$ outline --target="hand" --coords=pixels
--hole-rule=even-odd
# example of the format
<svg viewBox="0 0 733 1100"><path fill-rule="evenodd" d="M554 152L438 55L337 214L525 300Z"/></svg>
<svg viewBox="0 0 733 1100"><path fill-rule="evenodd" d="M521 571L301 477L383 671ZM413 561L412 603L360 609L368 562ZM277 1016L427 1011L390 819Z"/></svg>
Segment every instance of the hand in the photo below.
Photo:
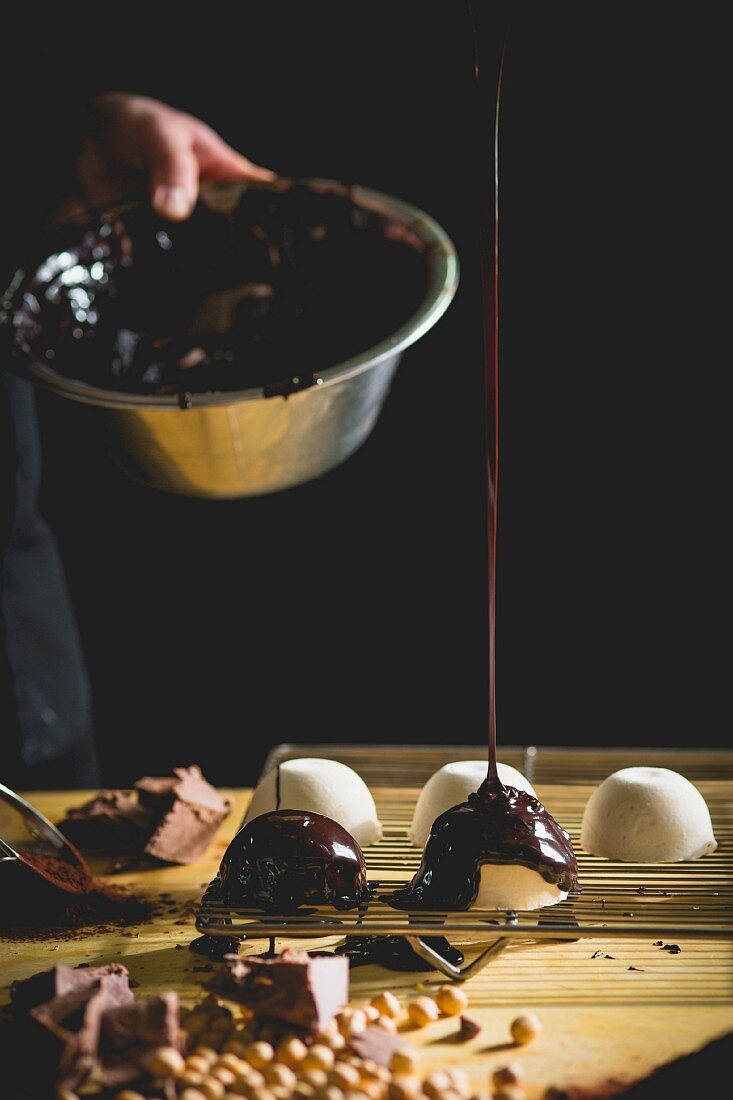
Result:
<svg viewBox="0 0 733 1100"><path fill-rule="evenodd" d="M100 121L99 133L86 136L77 164L77 179L85 200L96 206L108 205L127 197L134 187L136 177L142 175L147 178L152 204L158 213L174 221L186 220L197 200L200 177L213 180L249 180L266 181L276 178L274 173L251 162L231 148L207 125L194 117L147 97L121 93L108 93L94 99L92 106Z"/></svg>

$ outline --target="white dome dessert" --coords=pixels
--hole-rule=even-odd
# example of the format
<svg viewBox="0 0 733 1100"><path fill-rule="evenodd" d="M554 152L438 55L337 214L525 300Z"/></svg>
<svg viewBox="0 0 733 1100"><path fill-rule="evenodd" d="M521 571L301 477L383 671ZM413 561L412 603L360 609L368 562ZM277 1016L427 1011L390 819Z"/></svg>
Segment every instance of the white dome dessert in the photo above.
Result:
<svg viewBox="0 0 733 1100"><path fill-rule="evenodd" d="M362 848L377 842L383 834L372 795L363 780L354 770L339 762L321 758L299 758L283 762L264 776L255 789L244 820L244 824L263 814L279 809L310 811L332 819L348 831Z"/></svg>
<svg viewBox="0 0 733 1100"><path fill-rule="evenodd" d="M477 790L486 777L488 764L485 759L453 762L444 766L432 775L423 788L417 801L409 834L410 842L417 847L425 847L433 823L438 816L450 808L466 801L469 795ZM498 763L498 773L502 783L525 791L534 796L535 791L524 775L513 767Z"/></svg>
<svg viewBox="0 0 733 1100"><path fill-rule="evenodd" d="M553 905L567 898L568 893L554 884L548 882L536 871L521 864L482 864L480 871L480 883L477 896L470 908L493 908L505 910L532 910Z"/></svg>
<svg viewBox="0 0 733 1100"><path fill-rule="evenodd" d="M717 846L707 805L702 795L685 777L670 769L649 767L633 767L620 770L607 777L591 795L585 809L581 831L581 846L593 855L629 862L675 862L696 859L715 850Z"/></svg>

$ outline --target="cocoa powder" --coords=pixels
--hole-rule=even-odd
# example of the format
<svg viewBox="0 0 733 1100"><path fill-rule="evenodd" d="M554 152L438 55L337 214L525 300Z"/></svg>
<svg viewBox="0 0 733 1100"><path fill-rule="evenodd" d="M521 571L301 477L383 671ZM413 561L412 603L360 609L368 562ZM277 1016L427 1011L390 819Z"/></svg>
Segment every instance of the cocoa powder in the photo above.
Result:
<svg viewBox="0 0 733 1100"><path fill-rule="evenodd" d="M125 887L108 885L95 880L82 862L79 868L63 860L24 852L22 860L3 863L0 868L0 938L24 940L68 939L89 934L94 931L139 923L152 916L154 908L152 904L137 897Z"/></svg>

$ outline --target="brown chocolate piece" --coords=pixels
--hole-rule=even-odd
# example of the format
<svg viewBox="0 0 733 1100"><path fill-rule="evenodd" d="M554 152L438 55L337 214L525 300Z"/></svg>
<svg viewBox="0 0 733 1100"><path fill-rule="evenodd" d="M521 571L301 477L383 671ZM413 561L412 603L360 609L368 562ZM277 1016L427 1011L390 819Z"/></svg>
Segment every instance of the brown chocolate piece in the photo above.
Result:
<svg viewBox="0 0 733 1100"><path fill-rule="evenodd" d="M120 975L109 974L82 988L77 988L31 1009L28 1018L28 1049L33 1051L34 1062L41 1077L55 1076L58 1085L76 1090L97 1070L102 1021L105 1014L132 1001L134 996L127 983L126 974L123 981Z"/></svg>
<svg viewBox="0 0 733 1100"><path fill-rule="evenodd" d="M25 980L16 982L11 989L11 1000L16 1013L29 1012L32 1008L68 994L78 992L96 986L103 977L109 977L122 986L129 988L129 973L126 968L120 964L113 963L100 967L73 968L63 965L58 965L48 971L40 972Z"/></svg>
<svg viewBox="0 0 733 1100"><path fill-rule="evenodd" d="M108 852L114 855L148 855L166 862L187 864L203 856L220 825L230 813L231 805L203 776L199 767L195 765L187 768L177 768L171 777L143 777L136 785L137 801L124 791L104 791L82 806L71 809L59 826L69 840L83 848Z"/></svg>
<svg viewBox="0 0 733 1100"><path fill-rule="evenodd" d="M59 828L70 841L81 848L126 854L141 852L151 827L152 813L124 791L110 790L101 792L89 802L69 810L65 819L59 823Z"/></svg>
<svg viewBox="0 0 733 1100"><path fill-rule="evenodd" d="M59 966L15 985L11 993L18 1027L16 1048L30 1054L31 1087L44 1096L53 1094L53 1087L80 1090L118 1087L135 1081L145 1073L146 1056L155 1048L163 1046L184 1050L186 1034L180 1027L178 995L172 991L137 1001L131 989L127 969L117 963L101 967L76 969ZM49 995L44 1004L37 1002Z"/></svg>
<svg viewBox="0 0 733 1100"><path fill-rule="evenodd" d="M255 1010L258 1019L285 1023L303 1032L319 1030L328 1026L338 1010L347 1004L349 991L349 961L343 956L310 956L306 953L287 950L275 958L242 957L227 954L224 959L224 970L212 983L212 987L225 996L242 1003Z"/></svg>
<svg viewBox="0 0 733 1100"><path fill-rule="evenodd" d="M200 767L193 765L186 768L174 768L174 777L142 777L135 785L141 805L161 813L165 812L176 798L221 812L231 806L203 776Z"/></svg>
<svg viewBox="0 0 733 1100"><path fill-rule="evenodd" d="M162 861L181 864L187 864L195 861L204 855L222 822L229 813L229 807L222 811L182 801L175 801L145 846L145 853Z"/></svg>
<svg viewBox="0 0 733 1100"><path fill-rule="evenodd" d="M176 775L172 777L144 777L135 783L135 788L141 805L152 810L162 813L169 807L174 797L175 789L180 780Z"/></svg>
<svg viewBox="0 0 733 1100"><path fill-rule="evenodd" d="M108 1087L117 1087L136 1080L144 1070L145 1057L156 1047L173 1047L182 1051L185 1045L185 1034L180 1027L178 995L174 992L166 992L160 995L137 999L114 1007L104 1013L101 1023L100 1054L101 1065L97 1075L101 1083Z"/></svg>
<svg viewBox="0 0 733 1100"><path fill-rule="evenodd" d="M200 769L195 765L189 768L174 768L176 779L147 777L137 783L136 788L145 805L162 814L152 835L145 846L145 853L162 861L183 864L193 862L203 856L220 825L230 812L231 806L204 778Z"/></svg>
<svg viewBox="0 0 733 1100"><path fill-rule="evenodd" d="M356 1055L365 1060L371 1060L387 1068L391 1066L393 1055L398 1051L403 1050L409 1046L408 1042L379 1026L370 1025L360 1034L349 1037L349 1046Z"/></svg>

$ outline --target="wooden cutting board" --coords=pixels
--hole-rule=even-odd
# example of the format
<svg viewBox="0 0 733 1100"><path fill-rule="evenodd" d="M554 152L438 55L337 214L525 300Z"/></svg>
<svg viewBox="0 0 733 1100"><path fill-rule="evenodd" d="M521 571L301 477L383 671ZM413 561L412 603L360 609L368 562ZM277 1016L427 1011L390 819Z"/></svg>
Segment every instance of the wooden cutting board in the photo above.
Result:
<svg viewBox="0 0 733 1100"><path fill-rule="evenodd" d="M486 1097L491 1069L514 1059L523 1063L534 1097L550 1084L584 1086L609 1095L667 1061L694 1050L733 1028L733 944L723 941L687 940L675 956L646 942L626 939L555 944L506 953L463 986L471 1001L468 1013L484 1026L479 1036L466 1045L453 1042L456 1023L445 1019L421 1031L404 1028L408 1038L422 1049L426 1070L454 1063L466 1067L478 1094ZM191 908L215 873L227 843L237 829L249 797L247 790L227 791L235 806L206 858L190 867L151 867L113 877L140 895L169 898L167 911L142 926L56 940L0 942L0 1000L8 1001L10 984L58 962L73 965L122 961L139 984L139 996L174 988L187 1006L196 1003L212 964L185 949L195 933ZM403 1000L441 984L437 977L418 982L415 975L394 974L375 967L356 968L351 975L352 1001L360 1002L389 987ZM518 1013L536 1011L544 1027L539 1040L522 1049L509 1046L509 1023ZM68 806L82 802L83 793L32 793L26 797L52 820L60 820ZM416 788L374 788L377 805L400 805L406 813L415 801ZM550 805L563 792L547 784L537 792ZM731 843L728 819L714 823L726 847ZM263 951L263 941L245 944L243 953ZM103 874L110 860L96 860L93 870Z"/></svg>

